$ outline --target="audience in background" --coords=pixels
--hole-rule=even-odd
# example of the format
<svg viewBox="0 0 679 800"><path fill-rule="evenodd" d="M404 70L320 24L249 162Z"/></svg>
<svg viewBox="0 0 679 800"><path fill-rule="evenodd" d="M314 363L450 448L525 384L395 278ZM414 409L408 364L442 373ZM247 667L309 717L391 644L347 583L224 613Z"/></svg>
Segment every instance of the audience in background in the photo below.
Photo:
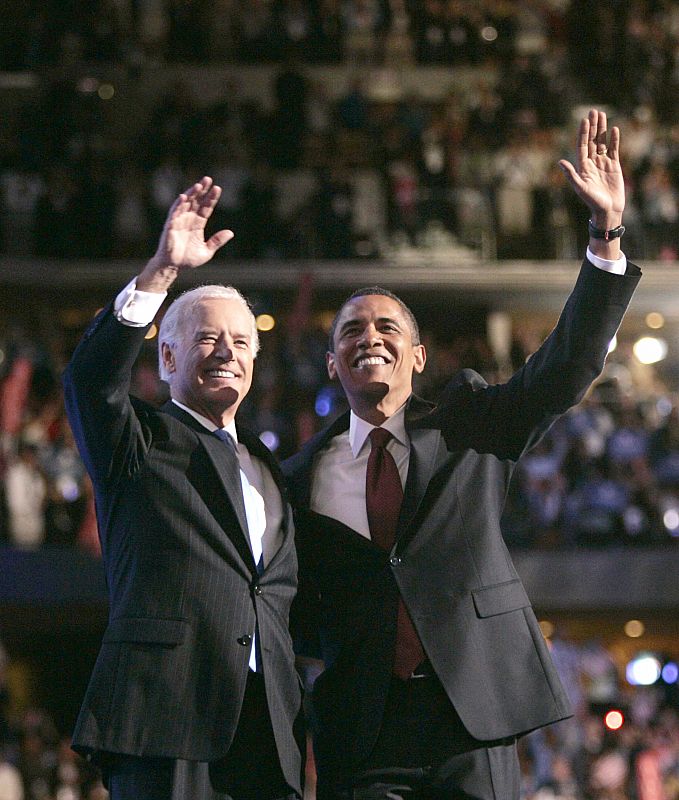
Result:
<svg viewBox="0 0 679 800"><path fill-rule="evenodd" d="M575 258L584 241L582 212L573 203L554 164L568 153L567 115L581 105L603 102L624 132L628 203L626 222L636 258L676 259L679 224L679 14L669 0L638 0L595 8L584 0L534 0L530 4L491 0L268 0L144 4L95 0L86 6L29 2L13 7L0 33L0 69L32 74L32 90L20 82L7 96L12 106L0 135L0 253L68 258L142 257L156 237L168 199L196 174L223 169L221 213L240 234L228 258L349 258L379 256L407 247L452 247L502 258ZM220 78L219 64L261 65L266 71L238 82ZM431 71L411 91L407 72L417 67L446 67ZM90 224L84 229L74 224L85 207ZM207 68L197 82L191 70L195 63ZM158 69L166 68L167 80L158 82ZM551 237L535 235L548 226ZM321 68L342 66L339 74Z"/></svg>

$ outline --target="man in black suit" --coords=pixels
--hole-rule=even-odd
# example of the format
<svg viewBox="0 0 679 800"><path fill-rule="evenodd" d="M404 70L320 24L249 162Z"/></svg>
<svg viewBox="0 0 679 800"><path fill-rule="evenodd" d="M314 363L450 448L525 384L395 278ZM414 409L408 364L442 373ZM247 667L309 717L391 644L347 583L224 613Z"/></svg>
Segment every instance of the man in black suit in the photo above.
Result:
<svg viewBox="0 0 679 800"><path fill-rule="evenodd" d="M426 356L413 315L399 298L377 286L357 291L341 307L332 326L327 363L330 377L340 379L351 409L283 465L295 510L300 577L299 618L316 626L325 670L315 682L312 699L319 800L358 798L466 798L515 800L520 796L516 737L569 715L571 710L525 592L502 539L499 522L509 481L518 458L541 437L555 417L579 401L598 373L641 273L619 253L624 187L619 162L619 131L614 127L607 147L606 115L595 110L579 126L576 165L559 162L574 188L591 210L589 250L575 287L551 336L506 384L491 386L469 369L452 378L435 407L412 394L412 376L424 369Z"/></svg>
<svg viewBox="0 0 679 800"><path fill-rule="evenodd" d="M159 330L160 375L169 383L171 400L159 410L129 396L131 372L148 328L179 272L203 265L233 234L222 230L205 241L204 229L221 193L207 176L179 196L170 211L156 253L138 277L94 321L75 352L65 374L66 406L74 434L94 485L99 528L110 601L110 619L75 729L74 748L98 760L113 800L170 800L177 797L175 773L179 761L208 762L213 786L239 800L268 800L300 796L301 754L296 738L301 699L288 625L289 608L296 589L297 566L291 512L283 497L282 478L273 457L257 438L235 423L234 415L250 387L258 342L255 320L244 298L232 287L204 286L183 294L168 308Z"/></svg>

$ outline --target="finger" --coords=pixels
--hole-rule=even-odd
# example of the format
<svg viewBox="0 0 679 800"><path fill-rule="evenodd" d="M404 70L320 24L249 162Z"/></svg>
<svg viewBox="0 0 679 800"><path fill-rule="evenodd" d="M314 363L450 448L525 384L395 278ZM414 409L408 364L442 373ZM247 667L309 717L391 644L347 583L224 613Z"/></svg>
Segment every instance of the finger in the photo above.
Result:
<svg viewBox="0 0 679 800"><path fill-rule="evenodd" d="M598 155L606 155L608 150L607 143L607 117L604 111L598 112L597 133L595 140Z"/></svg>
<svg viewBox="0 0 679 800"><path fill-rule="evenodd" d="M579 172L581 171L585 161L589 156L589 138L590 122L588 118L583 118L581 121L578 132L576 142L576 164Z"/></svg>
<svg viewBox="0 0 679 800"><path fill-rule="evenodd" d="M566 177L576 191L584 188L583 182L574 166L569 161L562 159L557 163Z"/></svg>
<svg viewBox="0 0 679 800"><path fill-rule="evenodd" d="M197 211L198 215L205 219L209 218L217 204L222 192L221 187L213 185L207 194L201 198L201 204Z"/></svg>
<svg viewBox="0 0 679 800"><path fill-rule="evenodd" d="M234 233L230 230L221 230L210 237L205 243L207 248L213 253L223 246L234 237Z"/></svg>
<svg viewBox="0 0 679 800"><path fill-rule="evenodd" d="M614 126L611 130L610 139L610 143L608 153L608 155L612 160L619 161L620 132L618 127Z"/></svg>
<svg viewBox="0 0 679 800"><path fill-rule="evenodd" d="M597 137L599 130L599 117L597 109L591 109L589 113L589 131L588 152L589 158L594 158L596 151Z"/></svg>

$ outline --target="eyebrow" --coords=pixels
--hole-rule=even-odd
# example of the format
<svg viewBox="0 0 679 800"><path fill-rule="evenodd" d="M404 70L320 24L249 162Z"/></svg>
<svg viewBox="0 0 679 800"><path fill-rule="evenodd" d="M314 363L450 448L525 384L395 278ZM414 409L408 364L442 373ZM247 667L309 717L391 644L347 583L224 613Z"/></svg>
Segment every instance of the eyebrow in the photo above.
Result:
<svg viewBox="0 0 679 800"><path fill-rule="evenodd" d="M358 318L354 318L348 320L341 325L339 329L341 333L347 328L357 325L365 324L365 320ZM379 317L376 321L377 324L392 323L400 328L403 327L403 323L396 318L384 316L386 317Z"/></svg>

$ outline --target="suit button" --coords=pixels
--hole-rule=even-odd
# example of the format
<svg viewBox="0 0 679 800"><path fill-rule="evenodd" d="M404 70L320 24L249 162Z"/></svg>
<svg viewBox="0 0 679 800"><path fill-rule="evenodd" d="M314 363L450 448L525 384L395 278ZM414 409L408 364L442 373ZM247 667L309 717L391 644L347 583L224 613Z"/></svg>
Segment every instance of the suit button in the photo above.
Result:
<svg viewBox="0 0 679 800"><path fill-rule="evenodd" d="M257 596L258 596L262 595L263 591L263 590L260 586L256 584L253 588L253 593Z"/></svg>
<svg viewBox="0 0 679 800"><path fill-rule="evenodd" d="M390 563L392 566L396 566L400 564L402 560L400 557L396 556L392 556L390 559Z"/></svg>
<svg viewBox="0 0 679 800"><path fill-rule="evenodd" d="M242 646L247 646L251 644L252 642L252 637L247 634L242 636L237 639L238 644Z"/></svg>

